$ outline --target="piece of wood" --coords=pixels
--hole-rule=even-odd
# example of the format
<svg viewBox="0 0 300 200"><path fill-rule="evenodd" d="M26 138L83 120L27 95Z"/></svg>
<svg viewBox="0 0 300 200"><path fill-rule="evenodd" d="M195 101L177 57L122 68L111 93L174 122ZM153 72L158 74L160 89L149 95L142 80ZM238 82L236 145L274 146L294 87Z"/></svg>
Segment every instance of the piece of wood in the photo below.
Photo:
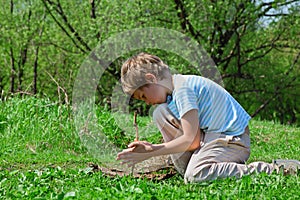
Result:
<svg viewBox="0 0 300 200"><path fill-rule="evenodd" d="M117 176L121 177L125 176L129 176L129 175L135 178L140 178L152 180L157 181L164 180L172 177L177 174L176 170L171 166L167 166L156 168L150 171L145 172L141 172L137 171L136 172L135 174L130 174L127 172L120 169L110 168L103 166L99 166L98 164L92 163L88 163L88 166L87 171L89 171L89 173L96 173L100 171L107 177L112 177L112 178Z"/></svg>
<svg viewBox="0 0 300 200"><path fill-rule="evenodd" d="M138 131L137 118L137 111L135 111L134 114L134 121L133 125L135 128L136 134L135 132L135 137L134 141L138 141L139 139ZM133 175L134 171L135 165L132 166L131 174Z"/></svg>
<svg viewBox="0 0 300 200"><path fill-rule="evenodd" d="M133 124L135 128L136 133L135 136L135 140L133 141L138 141L139 139L138 131L137 118L137 111L135 111L134 114L134 124Z"/></svg>

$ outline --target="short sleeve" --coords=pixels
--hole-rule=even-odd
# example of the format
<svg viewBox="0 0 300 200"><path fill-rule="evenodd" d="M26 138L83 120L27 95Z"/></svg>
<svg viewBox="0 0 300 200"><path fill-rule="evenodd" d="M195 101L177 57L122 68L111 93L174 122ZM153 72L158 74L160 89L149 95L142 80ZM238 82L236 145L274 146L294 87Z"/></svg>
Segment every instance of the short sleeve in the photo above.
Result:
<svg viewBox="0 0 300 200"><path fill-rule="evenodd" d="M176 106L178 110L179 115L179 119L181 119L184 114L191 110L196 109L198 110L197 101L197 97L193 90L191 88L187 87L182 87L177 90L176 90L174 95L174 99L176 103Z"/></svg>

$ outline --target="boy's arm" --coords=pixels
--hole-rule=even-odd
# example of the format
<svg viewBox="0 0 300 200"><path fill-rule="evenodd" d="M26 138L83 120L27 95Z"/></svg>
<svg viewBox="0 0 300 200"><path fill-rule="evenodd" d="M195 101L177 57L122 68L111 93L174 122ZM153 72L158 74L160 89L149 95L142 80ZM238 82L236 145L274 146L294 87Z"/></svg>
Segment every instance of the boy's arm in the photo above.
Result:
<svg viewBox="0 0 300 200"><path fill-rule="evenodd" d="M182 127L183 131L183 135L182 135L175 139L165 143L159 144L151 144L146 142L140 141L134 142L129 145L127 149L118 154L117 159L119 160L123 160L123 163L126 163L130 165L137 163L154 156L170 154L178 153L197 149L200 145L200 132L198 116L198 111L195 109L189 111L182 117L181 122Z"/></svg>
<svg viewBox="0 0 300 200"><path fill-rule="evenodd" d="M200 145L200 132L198 116L198 111L195 109L193 109L184 114L181 120L181 123L183 131L183 135L182 135L177 138L166 143L154 145L154 149L153 153L152 151L153 156L157 156L156 154L158 153L158 155L166 154L181 153L179 152L191 151L197 149ZM159 150L158 152L154 152L157 150Z"/></svg>

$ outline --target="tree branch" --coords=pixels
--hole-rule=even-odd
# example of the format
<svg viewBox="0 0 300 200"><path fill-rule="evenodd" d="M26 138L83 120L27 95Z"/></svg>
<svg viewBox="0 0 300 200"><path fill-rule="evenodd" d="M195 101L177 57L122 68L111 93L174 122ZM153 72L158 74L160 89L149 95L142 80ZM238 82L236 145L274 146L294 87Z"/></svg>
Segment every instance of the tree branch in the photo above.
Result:
<svg viewBox="0 0 300 200"><path fill-rule="evenodd" d="M66 35L70 38L74 45L84 53L86 53L86 51L78 45L76 41L74 39L64 27L56 18L51 11L47 4L47 1L50 5L55 4L49 0L42 0L42 1L44 4L48 12L56 23ZM60 11L57 10L57 8L55 8L59 14Z"/></svg>
<svg viewBox="0 0 300 200"><path fill-rule="evenodd" d="M193 26L190 21L189 21L187 12L184 6L184 2L181 0L174 0L175 6L177 12L177 16L178 16L181 22L181 27L184 31L188 31L193 37L195 39L200 43L200 39L204 39L204 35L203 37L200 32L195 30Z"/></svg>
<svg viewBox="0 0 300 200"><path fill-rule="evenodd" d="M78 52L72 51L63 47L58 45L51 41L47 42L39 43L34 43L37 45L42 46L51 45L60 49L68 53L76 54L80 54L80 52Z"/></svg>
<svg viewBox="0 0 300 200"><path fill-rule="evenodd" d="M91 49L83 39L69 22L67 17L65 13L64 12L59 0L58 1L58 5L57 3L58 7L57 6L58 10L58 14L59 12L63 20L69 29L74 35L79 42L89 51L91 51Z"/></svg>
<svg viewBox="0 0 300 200"><path fill-rule="evenodd" d="M294 46L280 44L276 44L277 40L278 42L282 34L280 34L278 35L269 42L271 43L261 45L258 47L245 50L240 52L241 55L244 55L253 52L257 52L258 50L262 50L268 48L270 48L262 54L251 58L249 58L244 62L239 64L242 66L246 64L251 61L255 60L264 56L270 52L271 50L276 48L277 47L281 47L290 48ZM236 44L234 48L231 52L230 52L228 56L227 56L219 62L221 63L226 62L223 68L224 72L226 70L231 59L238 56L238 52L235 52L236 48Z"/></svg>
<svg viewBox="0 0 300 200"><path fill-rule="evenodd" d="M260 11L262 12L258 14L258 16L259 18L268 14L266 13L271 10L273 8L273 4L277 4L277 8L278 7L289 5L295 2L297 2L300 0L291 0L293 1L288 1L280 3L275 1L269 2L264 2L259 5L256 10L256 11ZM279 15L273 14L276 16L281 16ZM266 7L264 10L263 7Z"/></svg>
<svg viewBox="0 0 300 200"><path fill-rule="evenodd" d="M9 38L10 42L10 60L11 66L10 83L10 93L14 93L15 77L15 61L14 52L12 46L13 48L12 40L13 39ZM13 18L14 6L14 4L13 0L11 0L10 3L10 10L11 18Z"/></svg>
<svg viewBox="0 0 300 200"><path fill-rule="evenodd" d="M283 13L279 13L275 14L264 14L265 17L271 17L284 16L289 16L289 14Z"/></svg>
<svg viewBox="0 0 300 200"><path fill-rule="evenodd" d="M253 61L260 58L264 57L266 55L271 52L274 47L269 48L268 50L261 54L250 58L247 58L244 62L240 64L242 66L247 64L248 62Z"/></svg>
<svg viewBox="0 0 300 200"><path fill-rule="evenodd" d="M33 71L34 75L33 80L33 93L34 95L37 94L37 85L38 71L38 67L39 51L40 45L37 45L35 52L35 57L33 67ZM39 35L38 33L39 38L41 38L43 34L44 28L44 24L42 24L42 26L39 31ZM46 12L44 8L44 14L42 18L43 21L43 23L46 17Z"/></svg>
<svg viewBox="0 0 300 200"><path fill-rule="evenodd" d="M293 77L290 81L285 84L283 84L279 85L275 88L274 93L269 99L265 100L263 104L257 108L253 114L251 114L251 117L255 117L260 112L264 109L266 108L266 106L280 94L281 90L286 89L292 86L292 84L298 77L296 76L294 77Z"/></svg>
<svg viewBox="0 0 300 200"><path fill-rule="evenodd" d="M96 15L95 10L96 12L95 0L90 0L91 9L90 13L90 17L93 19L96 19Z"/></svg>
<svg viewBox="0 0 300 200"><path fill-rule="evenodd" d="M247 25L243 22L246 20L240 20L242 19L242 15L245 10L245 8L244 4L240 4L236 5L236 12L234 16L232 26L231 24L230 28L226 29L224 33L222 27L216 21L214 24L214 30L217 30L212 33L212 37L216 36L216 32L220 33L219 34L219 38L218 40L220 45L219 45L216 51L218 56L212 55L213 59L218 66L219 64L222 56L224 52L224 48L229 42L235 33L238 33L238 28L242 26L243 26L242 32L238 37L242 38L241 37L245 32L247 28ZM234 51L238 49L239 43L235 43ZM226 20L222 21L223 24L226 24ZM211 45L214 39L213 39L210 42ZM228 61L227 66L229 63Z"/></svg>

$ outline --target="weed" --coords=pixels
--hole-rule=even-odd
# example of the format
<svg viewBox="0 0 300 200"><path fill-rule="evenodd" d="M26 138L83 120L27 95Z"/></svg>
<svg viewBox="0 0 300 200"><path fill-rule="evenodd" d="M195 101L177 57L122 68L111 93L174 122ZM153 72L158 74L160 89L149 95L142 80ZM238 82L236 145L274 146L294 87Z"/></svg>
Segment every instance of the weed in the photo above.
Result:
<svg viewBox="0 0 300 200"><path fill-rule="evenodd" d="M0 102L0 146L0 199L296 199L300 196L299 185L299 173L295 176L284 176L280 174L265 175L261 174L246 176L240 179L230 178L208 182L189 184L184 184L182 177L177 175L163 181L152 181L145 179L137 179L129 176L112 178L104 176L101 172L91 173L85 170L88 162L100 162L89 154L85 146L83 146L76 132L73 119L69 108L63 105L58 105L45 99L26 98L22 99L15 98L4 102ZM272 122L252 120L250 124L252 148L252 152L249 162L260 160L269 161L276 158L287 159L300 159L300 149L299 145L300 137L300 132L299 128L288 126L283 126ZM107 109L97 108L97 119L107 137L121 148L134 139L134 126L129 122L133 130L131 135L119 128L112 114ZM146 127L150 120L148 117L138 117L140 130L145 131L143 137L154 142L160 140L157 130Z"/></svg>

